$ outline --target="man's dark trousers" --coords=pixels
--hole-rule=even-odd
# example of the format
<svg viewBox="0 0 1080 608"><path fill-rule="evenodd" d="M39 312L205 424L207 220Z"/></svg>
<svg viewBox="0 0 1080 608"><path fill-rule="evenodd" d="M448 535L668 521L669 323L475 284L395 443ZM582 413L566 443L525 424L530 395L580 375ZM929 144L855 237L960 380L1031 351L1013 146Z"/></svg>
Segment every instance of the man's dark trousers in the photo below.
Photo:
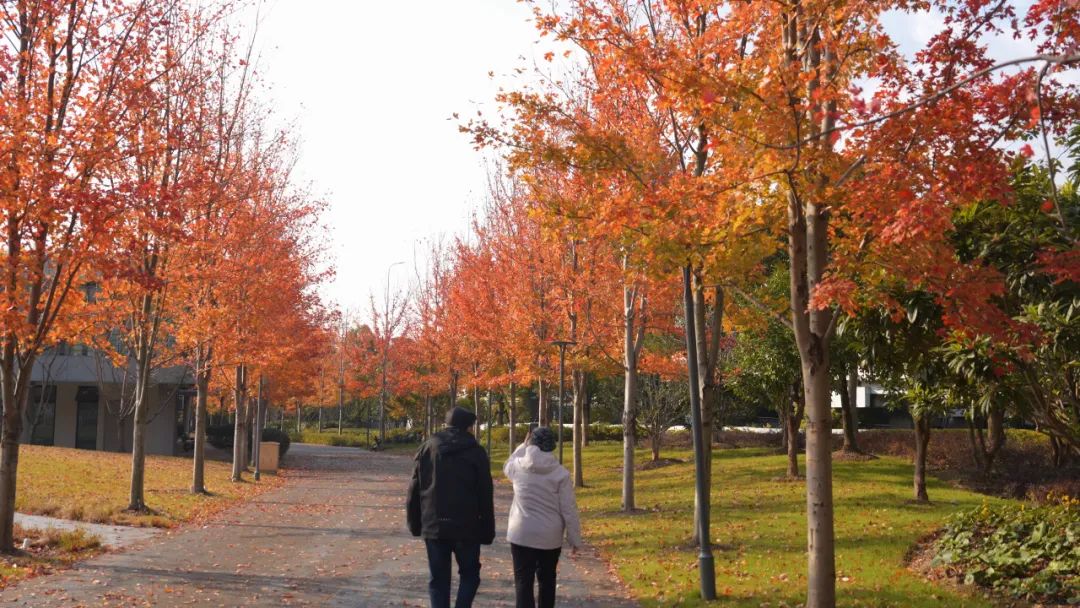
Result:
<svg viewBox="0 0 1080 608"><path fill-rule="evenodd" d="M459 571L459 585L455 608L470 608L480 584L480 543L463 541L425 539L430 572L429 589L431 608L450 608L450 594L452 565L451 558L452 554L456 559Z"/></svg>

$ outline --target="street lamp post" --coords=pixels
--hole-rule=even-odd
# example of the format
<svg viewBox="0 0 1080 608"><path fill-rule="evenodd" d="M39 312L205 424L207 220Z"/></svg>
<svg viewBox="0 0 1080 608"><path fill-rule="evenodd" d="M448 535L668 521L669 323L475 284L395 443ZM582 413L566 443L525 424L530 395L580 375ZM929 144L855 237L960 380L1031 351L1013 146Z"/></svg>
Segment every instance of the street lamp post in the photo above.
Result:
<svg viewBox="0 0 1080 608"><path fill-rule="evenodd" d="M563 424L564 392L565 378L564 374L565 360L565 351L567 347L577 343L569 340L556 340L551 343L559 347L560 354L559 369L559 391L558 396L559 408L557 417L559 426L558 432L559 454L559 461L561 465L564 459L563 440Z"/></svg>
<svg viewBox="0 0 1080 608"><path fill-rule="evenodd" d="M695 319L690 274L690 265L683 268L684 303L686 326L686 338L690 393L690 400L695 470L699 531L699 568L701 592L703 600L712 600L716 599L714 561L709 532L709 496L707 495L705 473L705 452L701 434L700 389L698 371Z"/></svg>

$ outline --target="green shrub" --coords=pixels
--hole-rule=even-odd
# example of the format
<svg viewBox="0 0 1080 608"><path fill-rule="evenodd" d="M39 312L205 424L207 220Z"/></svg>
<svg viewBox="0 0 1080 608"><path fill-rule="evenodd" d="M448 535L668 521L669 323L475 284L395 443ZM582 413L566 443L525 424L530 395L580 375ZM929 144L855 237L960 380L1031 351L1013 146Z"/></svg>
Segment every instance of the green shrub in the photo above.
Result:
<svg viewBox="0 0 1080 608"><path fill-rule="evenodd" d="M366 438L366 431L344 431L341 435L335 430L321 432L306 429L301 432L290 431L289 435L292 441L303 443L326 445L340 447L355 447L364 448L369 447ZM377 432L372 432L372 438L377 437Z"/></svg>
<svg viewBox="0 0 1080 608"><path fill-rule="evenodd" d="M288 451L291 444L291 438L289 434L278 429L272 428L264 428L262 434L262 441L271 441L279 443L279 457L283 458Z"/></svg>
<svg viewBox="0 0 1080 608"><path fill-rule="evenodd" d="M367 441L363 438L356 436L341 434L342 435L332 434L327 437L327 445L339 447L355 447L364 448L368 447Z"/></svg>
<svg viewBox="0 0 1080 608"><path fill-rule="evenodd" d="M495 426L492 429L492 442L498 444L505 444L509 439L509 425ZM528 425L522 424L515 424L515 441L519 442L523 440L528 430ZM481 443L485 443L487 436L486 428L481 434Z"/></svg>
<svg viewBox="0 0 1080 608"><path fill-rule="evenodd" d="M209 425L206 430L206 437L208 442L217 449L227 449L232 448L234 440L234 424L227 424Z"/></svg>
<svg viewBox="0 0 1080 608"><path fill-rule="evenodd" d="M234 442L235 425L229 424L211 425L207 427L206 434L208 443L219 449L232 449ZM278 429L268 427L263 429L262 440L279 442L279 457L284 457L290 446L293 434L284 432Z"/></svg>
<svg viewBox="0 0 1080 608"><path fill-rule="evenodd" d="M946 526L935 547L937 552L932 564L956 569L964 584L975 584L1030 601L1080 603L1080 517L1080 501L1066 497L1056 502L1035 507L1008 505L993 507L985 506L955 515Z"/></svg>
<svg viewBox="0 0 1080 608"><path fill-rule="evenodd" d="M417 443L421 441L421 433L418 429L396 428L391 428L386 430L386 443L391 444L398 444ZM373 430L373 437L377 435Z"/></svg>
<svg viewBox="0 0 1080 608"><path fill-rule="evenodd" d="M588 437L590 441L622 441L622 425L595 423L588 426ZM506 443L509 438L509 428L506 424L502 426L495 426L492 430L492 439L494 443ZM515 429L515 441L519 442L523 440L529 429L529 424L516 424ZM564 439L569 442L572 438L573 425L568 422L564 426ZM486 442L487 434L486 429L481 432L480 439L482 443ZM552 431L558 432L557 425L552 425ZM644 433L639 431L639 437Z"/></svg>
<svg viewBox="0 0 1080 608"><path fill-rule="evenodd" d="M325 430L321 433L315 430L305 429L299 433L290 430L289 435L293 441L304 443L327 445L341 447L351 447L366 448L370 447L368 429L345 429L339 434L336 429ZM387 428L386 433L386 444L402 444L417 443L421 440L420 431L415 429L395 428ZM378 437L378 429L370 429L370 440L372 444Z"/></svg>
<svg viewBox="0 0 1080 608"><path fill-rule="evenodd" d="M588 436L590 441L622 441L623 437L623 424L609 424L595 423L589 425ZM638 428L637 436L640 437L644 435L644 431Z"/></svg>

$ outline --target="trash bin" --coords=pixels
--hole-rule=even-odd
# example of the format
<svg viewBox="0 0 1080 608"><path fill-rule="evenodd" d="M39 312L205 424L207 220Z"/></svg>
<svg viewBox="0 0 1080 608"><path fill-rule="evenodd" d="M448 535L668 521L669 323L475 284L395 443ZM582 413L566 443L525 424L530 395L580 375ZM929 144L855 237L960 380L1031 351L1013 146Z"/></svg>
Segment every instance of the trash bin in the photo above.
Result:
<svg viewBox="0 0 1080 608"><path fill-rule="evenodd" d="M264 441L260 443L259 464L260 473L264 472L271 473L276 473L279 466L279 453L280 443L272 441Z"/></svg>

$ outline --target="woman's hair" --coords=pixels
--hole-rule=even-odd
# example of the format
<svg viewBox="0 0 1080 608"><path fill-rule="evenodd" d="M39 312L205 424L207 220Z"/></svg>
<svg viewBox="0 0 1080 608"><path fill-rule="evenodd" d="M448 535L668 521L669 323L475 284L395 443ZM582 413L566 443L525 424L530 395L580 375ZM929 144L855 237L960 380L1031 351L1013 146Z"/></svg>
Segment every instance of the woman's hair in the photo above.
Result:
<svg viewBox="0 0 1080 608"><path fill-rule="evenodd" d="M547 427L538 427L532 431L530 443L536 446L541 450L545 452L552 452L556 446L556 441L555 434Z"/></svg>

